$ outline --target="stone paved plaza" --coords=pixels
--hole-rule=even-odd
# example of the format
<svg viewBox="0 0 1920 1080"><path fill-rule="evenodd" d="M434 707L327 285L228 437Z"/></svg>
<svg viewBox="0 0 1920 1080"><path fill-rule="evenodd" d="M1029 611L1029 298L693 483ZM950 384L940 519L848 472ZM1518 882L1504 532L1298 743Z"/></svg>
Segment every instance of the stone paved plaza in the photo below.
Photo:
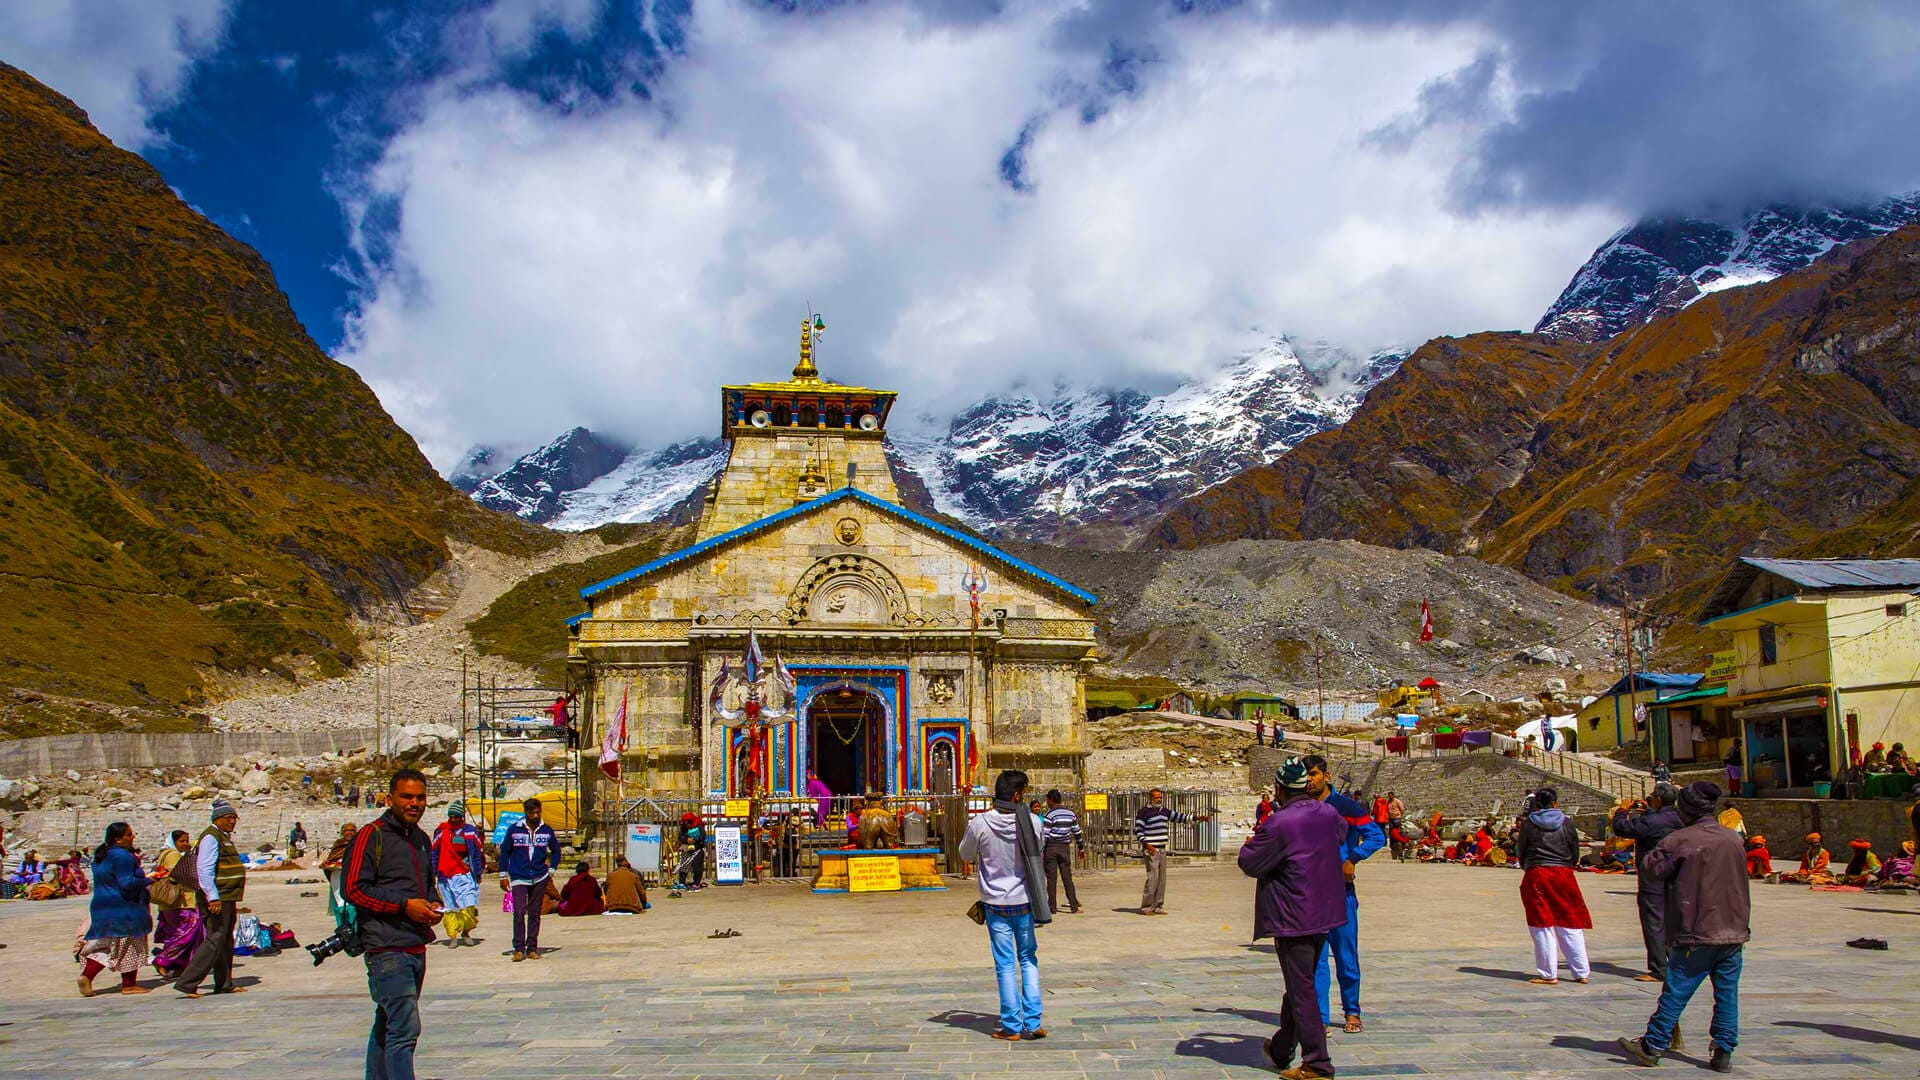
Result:
<svg viewBox="0 0 1920 1080"><path fill-rule="evenodd" d="M1249 947L1250 884L1227 862L1173 869L1167 918L1116 911L1139 897L1134 873L1095 875L1083 881L1085 911L1041 931L1048 1040L1008 1045L988 1039L996 1007L984 931L963 918L972 883L941 893L816 897L791 884L708 889L635 918L548 919L543 961L511 964L493 885L480 949L430 951L420 1075L442 1077L967 1077L1258 1077L1280 990L1271 949ZM1609 1046L1643 1025L1656 989L1630 980L1642 962L1629 878L1581 876L1598 928L1590 935L1595 981L1541 989L1524 983L1531 959L1513 871L1370 862L1361 871L1366 1033L1333 1037L1340 1076L1576 1077L1636 1075ZM316 972L303 952L239 962L244 995L185 1001L159 983L149 996L78 998L69 949L84 901L0 905L0 1071L47 1078L138 1071L144 1078L359 1076L370 1007L359 962L338 956ZM1920 899L1755 886L1755 940L1747 955L1737 1076L1911 1077L1920 1074L1914 960L1920 941ZM254 875L251 906L312 940L324 927L323 901L281 874ZM1693 1054L1668 1058L1656 1075L1704 1072L1708 1004L1703 995L1683 1023ZM1843 942L1862 935L1888 939L1889 952L1850 950ZM743 937L709 941L707 933L730 926Z"/></svg>

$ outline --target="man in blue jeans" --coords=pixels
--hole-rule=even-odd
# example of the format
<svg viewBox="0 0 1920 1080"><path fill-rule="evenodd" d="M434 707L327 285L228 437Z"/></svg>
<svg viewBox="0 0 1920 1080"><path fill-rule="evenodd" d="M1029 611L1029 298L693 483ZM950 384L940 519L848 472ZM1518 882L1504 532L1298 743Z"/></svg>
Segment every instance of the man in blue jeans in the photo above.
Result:
<svg viewBox="0 0 1920 1080"><path fill-rule="evenodd" d="M1738 834L1714 820L1722 789L1708 781L1696 781L1680 791L1678 809L1685 826L1668 834L1640 864L1639 872L1665 882L1665 932L1669 954L1662 992L1643 1036L1618 1040L1622 1052L1636 1065L1651 1067L1672 1047L1681 1013L1704 981L1711 980L1713 993L1710 1067L1717 1072L1732 1071L1731 1056L1738 1043L1738 983L1742 969L1744 944L1750 939L1750 904L1744 846Z"/></svg>
<svg viewBox="0 0 1920 1080"><path fill-rule="evenodd" d="M1318 957L1315 973L1316 990L1324 1022L1331 1027L1330 961L1337 969L1343 1013L1343 1030L1349 1034L1364 1031L1361 1013L1361 977L1358 952L1358 904L1354 881L1356 865L1386 845L1386 836L1365 806L1332 788L1327 759L1320 755L1309 755L1300 759L1307 771L1308 794L1337 810L1348 825L1341 851L1345 889L1346 923L1329 931Z"/></svg>
<svg viewBox="0 0 1920 1080"><path fill-rule="evenodd" d="M434 865L430 843L418 823L427 805L426 777L415 769L401 769L392 776L387 810L379 819L357 830L342 871L342 891L346 901L357 909L357 925L365 953L370 996L377 1007L366 1052L366 1080L414 1080L413 1060L421 1028L418 998L424 983L426 945L434 940L433 926L445 912L433 895Z"/></svg>
<svg viewBox="0 0 1920 1080"><path fill-rule="evenodd" d="M971 818L960 846L961 859L976 864L978 885L996 971L1001 1021L991 1037L1004 1041L1045 1039L1035 925L1050 922L1042 865L1043 841L1041 826L1024 799L1029 777L1020 770L1005 770L995 780L995 797L989 810Z"/></svg>

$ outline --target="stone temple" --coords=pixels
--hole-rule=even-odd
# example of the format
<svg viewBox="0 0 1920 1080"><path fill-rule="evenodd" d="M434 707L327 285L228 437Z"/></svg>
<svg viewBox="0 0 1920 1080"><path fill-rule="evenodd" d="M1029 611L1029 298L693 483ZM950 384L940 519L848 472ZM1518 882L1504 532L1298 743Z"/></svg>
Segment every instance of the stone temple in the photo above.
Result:
<svg viewBox="0 0 1920 1080"><path fill-rule="evenodd" d="M837 794L947 792L990 783L998 768L1025 768L1037 787L1078 785L1089 746L1085 728L1084 677L1094 655L1093 595L991 546L980 538L902 507L883 447L894 393L825 382L811 360L816 323L802 323L799 362L788 381L721 387L720 420L730 457L704 504L694 544L581 590L590 610L568 621L570 682L581 689L588 731L601 731L626 703L629 738L624 768L628 789L712 797L804 795L811 769ZM755 648L761 677L749 687L743 657Z"/></svg>

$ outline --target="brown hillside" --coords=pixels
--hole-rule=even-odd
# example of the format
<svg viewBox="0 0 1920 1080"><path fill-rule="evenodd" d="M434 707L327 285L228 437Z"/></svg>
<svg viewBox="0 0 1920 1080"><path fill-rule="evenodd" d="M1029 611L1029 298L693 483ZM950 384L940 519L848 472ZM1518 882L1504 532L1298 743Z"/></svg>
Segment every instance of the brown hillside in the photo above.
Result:
<svg viewBox="0 0 1920 1080"><path fill-rule="evenodd" d="M476 506L442 481L355 373L331 360L307 338L261 257L191 211L145 161L110 144L71 103L16 69L0 64L0 605L9 613L0 636L0 732L174 721L218 693L223 672L335 673L356 658L353 616L404 602L406 592L446 560L448 535L503 549L543 544L538 533Z"/></svg>
<svg viewBox="0 0 1920 1080"><path fill-rule="evenodd" d="M1814 267L1765 285L1716 293L1673 315L1595 346L1514 333L1431 341L1373 393L1346 427L1311 438L1280 460L1189 500L1168 516L1153 537L1162 546L1191 547L1249 536L1352 537L1375 543L1478 554L1543 582L1612 599L1654 598L1673 616L1689 615L1698 585L1738 553L1913 555L1920 542L1920 226L1834 254Z"/></svg>

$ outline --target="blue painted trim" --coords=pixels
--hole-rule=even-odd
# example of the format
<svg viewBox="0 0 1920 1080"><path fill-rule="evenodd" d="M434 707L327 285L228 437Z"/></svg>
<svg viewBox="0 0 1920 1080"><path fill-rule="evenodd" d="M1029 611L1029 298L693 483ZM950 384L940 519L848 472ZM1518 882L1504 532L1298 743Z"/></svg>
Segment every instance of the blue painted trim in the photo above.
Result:
<svg viewBox="0 0 1920 1080"><path fill-rule="evenodd" d="M772 526L804 515L846 499L852 499L918 525L1013 568L1090 606L1097 604L1097 596L965 533L855 488L842 488L818 499L803 503L672 553L608 579L582 588L579 596L587 600L620 585L756 534Z"/></svg>
<svg viewBox="0 0 1920 1080"><path fill-rule="evenodd" d="M1704 626L1710 625L1715 622L1761 610L1779 604L1797 601L1801 598L1796 594L1731 612L1700 621L1697 625Z"/></svg>
<svg viewBox="0 0 1920 1080"><path fill-rule="evenodd" d="M571 628L592 617L592 612L588 611L569 617L564 621L564 625Z"/></svg>

